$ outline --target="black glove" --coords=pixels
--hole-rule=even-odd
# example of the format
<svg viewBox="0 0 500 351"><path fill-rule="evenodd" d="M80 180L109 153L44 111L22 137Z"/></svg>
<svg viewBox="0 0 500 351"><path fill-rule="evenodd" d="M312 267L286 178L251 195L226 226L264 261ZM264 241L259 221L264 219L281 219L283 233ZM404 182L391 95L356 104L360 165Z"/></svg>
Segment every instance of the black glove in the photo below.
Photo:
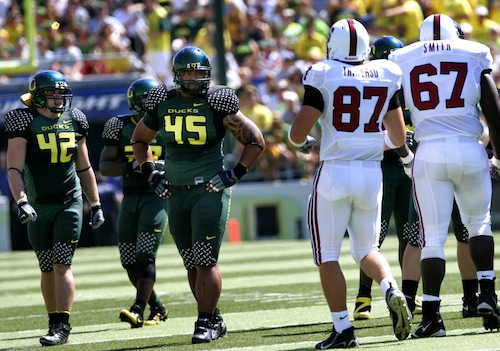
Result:
<svg viewBox="0 0 500 351"><path fill-rule="evenodd" d="M216 192L222 191L223 189L228 188L234 185L238 180L238 179L235 174L234 169L230 170L226 170L220 172L211 179L209 181L207 185L209 188Z"/></svg>
<svg viewBox="0 0 500 351"><path fill-rule="evenodd" d="M298 151L305 154L309 154L313 146L317 144L317 142L315 138L311 136L308 135L306 138L305 143L301 146L297 148Z"/></svg>
<svg viewBox="0 0 500 351"><path fill-rule="evenodd" d="M105 222L105 220L102 209L100 204L98 204L91 207L91 219L89 224L91 225L93 229L97 229L98 228Z"/></svg>
<svg viewBox="0 0 500 351"><path fill-rule="evenodd" d="M33 222L37 220L37 216L38 216L35 210L29 203L27 200L21 200L17 203L18 207L18 217L19 221L23 224L25 224L29 222Z"/></svg>
<svg viewBox="0 0 500 351"><path fill-rule="evenodd" d="M159 171L164 171L165 165L165 161L163 160L157 160L153 163L155 164L155 169Z"/></svg>
<svg viewBox="0 0 500 351"><path fill-rule="evenodd" d="M155 192L158 196L165 199L169 196L168 182L164 177L164 171L153 170L150 174L148 178L148 182L150 186Z"/></svg>

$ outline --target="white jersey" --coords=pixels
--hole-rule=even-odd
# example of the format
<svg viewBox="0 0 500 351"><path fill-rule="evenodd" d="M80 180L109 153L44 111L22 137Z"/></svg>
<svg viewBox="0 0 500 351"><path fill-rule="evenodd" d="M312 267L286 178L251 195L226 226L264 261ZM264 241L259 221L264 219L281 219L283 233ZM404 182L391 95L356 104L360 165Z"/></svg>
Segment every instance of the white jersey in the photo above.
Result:
<svg viewBox="0 0 500 351"><path fill-rule="evenodd" d="M391 53L389 60L395 62L401 67L403 74L402 80L405 102L411 113L411 120L415 127L415 139L419 141L456 136L462 136L480 138L483 132L483 128L479 120L480 83L481 72L491 69L493 60L489 48L481 43L459 39L446 40L426 41L414 43Z"/></svg>
<svg viewBox="0 0 500 351"><path fill-rule="evenodd" d="M321 161L334 160L382 160L384 144L382 129L382 120L388 109L390 99L401 87L401 69L393 63L386 60L375 60L359 65L353 65L331 60L324 60L312 66L306 71L303 77L303 84L317 88L323 96L324 106L323 112L319 119L322 132L320 155Z"/></svg>

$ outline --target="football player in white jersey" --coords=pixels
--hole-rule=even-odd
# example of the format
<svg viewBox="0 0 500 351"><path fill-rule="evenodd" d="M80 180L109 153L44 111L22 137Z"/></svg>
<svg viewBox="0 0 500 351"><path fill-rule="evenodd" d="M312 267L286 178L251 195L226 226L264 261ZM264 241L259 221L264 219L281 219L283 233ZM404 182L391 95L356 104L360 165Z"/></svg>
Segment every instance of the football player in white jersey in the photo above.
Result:
<svg viewBox="0 0 500 351"><path fill-rule="evenodd" d="M421 265L423 288L423 320L411 336L417 338L447 335L439 312L440 302L440 288L445 272L444 244L447 238L454 196L458 205L462 220L469 233L469 250L476 267L480 288L480 295L478 299L478 313L483 316L483 324L486 329L496 329L500 327L499 309L495 292L493 260L494 256L494 242L491 229L490 206L492 192L487 153L480 140L483 130L479 117L478 103L482 109L489 126L494 155L498 157L500 104L495 84L491 75L492 57L487 46L467 40L459 40L457 30L451 18L441 14L427 16L420 28L420 41L393 52L388 58L402 68L402 88L406 105L410 109L412 121L415 127L414 137L419 143L414 162L413 171L415 202L420 221Z"/></svg>
<svg viewBox="0 0 500 351"><path fill-rule="evenodd" d="M327 41L327 59L313 65L304 73L303 82L305 93L301 109L292 123L289 133L290 142L301 152L308 152L316 142L308 134L318 120L321 126L320 159L308 205L308 224L312 245L314 262L318 265L323 291L330 309L334 326L330 337L316 345L316 349L345 348L358 346L350 321L346 304L346 283L338 261L345 232L348 231L353 258L369 276L379 284L385 294L391 317L395 336L400 340L406 339L411 329L411 316L403 293L399 290L388 263L378 250L381 216L382 184L381 160L385 149L397 149L404 163L410 163L413 155L405 144L406 138L405 125L398 97L400 86L401 69L396 65L386 60L365 61L370 49L368 33L361 23L352 19L342 19L331 26ZM382 132L382 122L385 128Z"/></svg>

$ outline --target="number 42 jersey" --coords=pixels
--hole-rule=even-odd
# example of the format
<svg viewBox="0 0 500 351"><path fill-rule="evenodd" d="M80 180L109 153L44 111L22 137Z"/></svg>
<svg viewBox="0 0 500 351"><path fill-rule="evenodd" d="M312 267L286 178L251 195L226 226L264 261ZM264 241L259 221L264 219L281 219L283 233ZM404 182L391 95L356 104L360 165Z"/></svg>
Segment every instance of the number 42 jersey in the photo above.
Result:
<svg viewBox="0 0 500 351"><path fill-rule="evenodd" d="M400 88L401 80L401 70L397 65L386 60L376 60L357 65L348 64L333 60L323 60L311 66L305 73L302 80L304 86L310 86L317 89L321 93L324 104L319 121L322 135L320 153L321 161L334 160L371 160L378 161L382 160L384 148L382 125L383 118L388 110L399 107L399 103L395 106L389 102Z"/></svg>
<svg viewBox="0 0 500 351"><path fill-rule="evenodd" d="M482 71L490 71L493 63L489 47L479 43L458 38L447 40L423 41L414 43L391 53L389 60L398 64L403 72L402 80L405 102L411 113L411 118L415 128L415 139L419 141L441 138L458 135L477 138L481 137L483 129L479 119L480 81Z"/></svg>

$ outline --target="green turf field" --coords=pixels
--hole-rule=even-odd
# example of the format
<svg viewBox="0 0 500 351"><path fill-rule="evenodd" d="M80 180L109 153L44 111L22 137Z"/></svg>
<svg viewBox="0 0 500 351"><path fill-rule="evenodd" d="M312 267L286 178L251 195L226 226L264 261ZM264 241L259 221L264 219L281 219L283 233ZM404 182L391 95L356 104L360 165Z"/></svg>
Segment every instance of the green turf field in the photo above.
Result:
<svg viewBox="0 0 500 351"><path fill-rule="evenodd" d="M118 316L121 309L131 307L135 293L120 265L117 247L82 248L77 250L73 266L76 283L76 293L71 322L73 328L68 345L57 346L55 350L117 350L244 350L288 350L292 351L313 350L315 343L328 337L331 327L330 315L321 290L317 269L312 262L309 241L258 241L223 245L220 262L223 279L223 291L219 305L228 328L228 337L208 344L191 345L190 341L197 312L180 259L172 244L163 244L159 251L156 289L169 310L169 319L158 326L131 330L128 324L120 322ZM447 350L500 350L500 333L483 330L480 318L461 319L462 287L456 261L454 236L450 236L447 245L447 273L442 289L442 312L448 336L443 338L398 341L393 335L388 313L381 290L374 285L372 319L367 321L353 321L360 346L370 350ZM27 251L0 254L1 283L0 288L0 350L23 350L41 347L38 340L47 330L47 319L39 286L39 273L34 253ZM351 318L357 289L358 269L350 255L347 240L344 244L341 262L348 284L348 306ZM400 272L397 262L397 239L392 235L385 240L382 251L389 259L400 282ZM495 265L498 273L500 266L500 255L497 250ZM416 316L413 330L422 317ZM500 243L500 233L495 237Z"/></svg>

